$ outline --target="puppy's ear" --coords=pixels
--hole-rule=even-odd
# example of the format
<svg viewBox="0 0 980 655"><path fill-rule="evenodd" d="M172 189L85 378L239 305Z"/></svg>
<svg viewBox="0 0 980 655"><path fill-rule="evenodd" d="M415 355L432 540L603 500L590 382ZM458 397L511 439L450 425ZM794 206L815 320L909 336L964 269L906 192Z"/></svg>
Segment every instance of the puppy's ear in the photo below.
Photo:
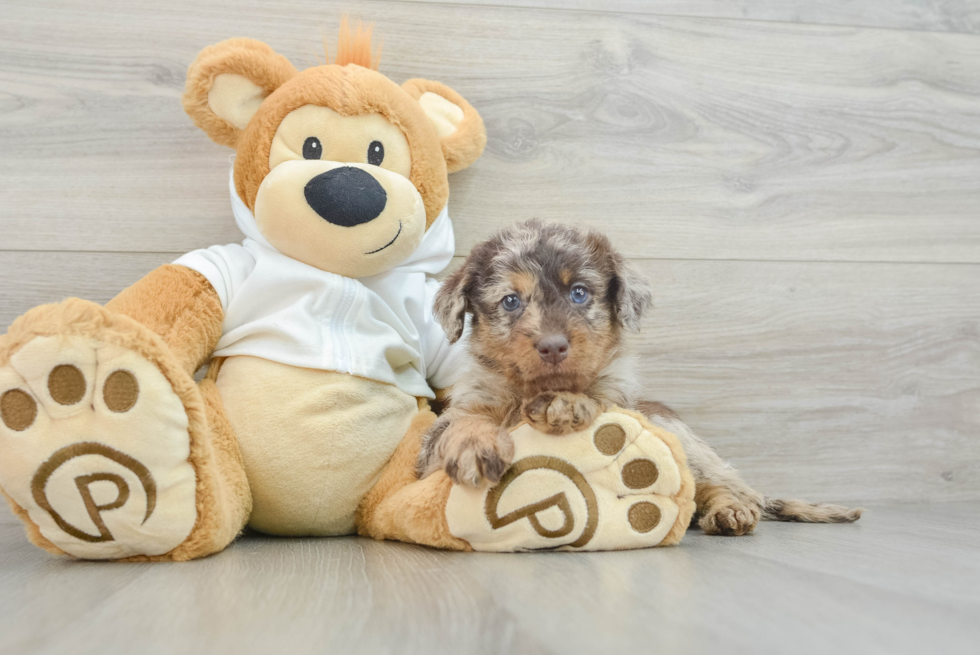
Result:
<svg viewBox="0 0 980 655"><path fill-rule="evenodd" d="M642 316L652 304L652 294L647 281L629 264L622 257L617 254L618 261L618 269L614 277L618 282L614 297L617 317L623 327L632 331L640 330Z"/></svg>
<svg viewBox="0 0 980 655"><path fill-rule="evenodd" d="M266 44L250 39L238 38L224 41L204 49L189 67L183 102L185 110L194 122L214 141L222 145L235 147L241 134L266 97L298 72L292 64Z"/></svg>
<svg viewBox="0 0 980 655"><path fill-rule="evenodd" d="M652 305L652 295L647 280L636 271L613 247L608 238L598 232L591 232L586 236L595 257L604 263L609 276L607 284L607 296L615 314L616 319L622 327L632 331L639 330L643 313Z"/></svg>
<svg viewBox="0 0 980 655"><path fill-rule="evenodd" d="M444 282L434 299L433 312L436 319L443 328L451 345L460 339L465 325L465 315L469 304L468 297L468 289L472 281L472 257L466 260L462 266L451 274Z"/></svg>
<svg viewBox="0 0 980 655"><path fill-rule="evenodd" d="M410 96L417 100L439 136L448 171L452 173L463 169L475 162L483 152L487 139L484 123L476 110L459 94L448 86L435 81L420 79L410 79L401 86Z"/></svg>

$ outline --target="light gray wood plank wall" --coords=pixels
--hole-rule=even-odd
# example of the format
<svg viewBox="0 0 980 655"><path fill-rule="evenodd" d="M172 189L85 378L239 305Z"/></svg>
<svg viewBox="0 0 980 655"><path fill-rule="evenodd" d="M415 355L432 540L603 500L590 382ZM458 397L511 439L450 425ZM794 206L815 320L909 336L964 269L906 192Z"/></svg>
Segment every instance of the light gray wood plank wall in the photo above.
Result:
<svg viewBox="0 0 980 655"><path fill-rule="evenodd" d="M890 15L882 3L818 3L795 18L784 17L790 2L691 5L706 18L639 15L631 0L586 13L572 0L557 9L404 2L240 1L192 2L5 0L0 28L0 326L37 304L76 295L103 302L151 269L189 249L240 240L227 207L228 150L210 143L183 114L179 100L187 65L202 47L226 37L247 36L265 40L301 66L313 63L322 30L330 38L341 10L376 21L386 43L382 70L396 80L421 75L446 82L468 97L483 113L491 136L486 155L471 169L453 177L451 205L460 255L499 226L533 216L602 227L654 282L657 306L636 341L648 394L671 404L766 492L848 502L980 499L980 74L980 36L882 28L973 32L973 3L904 2ZM773 22L719 19L744 11ZM865 27L790 24L791 20L869 25ZM864 19L834 19L853 9ZM662 2L653 13L677 13Z"/></svg>
<svg viewBox="0 0 980 655"><path fill-rule="evenodd" d="M980 38L971 35L488 7L373 2L352 4L367 18L377 20L385 31L385 71L396 80L422 75L443 80L463 93L483 111L491 135L487 153L472 169L455 176L451 209L458 220L460 255L494 228L523 217L573 219L604 227L635 257L807 260L980 262L980 223L976 219L980 156ZM95 4L72 2L7 2L0 30L0 74L5 90L0 128L2 142L0 211L5 249L180 251L237 239L224 192L228 150L208 143L183 114L179 102L186 66L204 44L243 34L266 40L301 65L311 62L319 46L320 28L332 33L337 3L285 2L150 3L109 0Z"/></svg>
<svg viewBox="0 0 980 655"><path fill-rule="evenodd" d="M658 15L784 22L968 33L980 33L980 4L974 0L689 0L496 0L492 2L481 0L414 0L412 1L474 5L488 4L527 8L567 9L587 12L604 11Z"/></svg>

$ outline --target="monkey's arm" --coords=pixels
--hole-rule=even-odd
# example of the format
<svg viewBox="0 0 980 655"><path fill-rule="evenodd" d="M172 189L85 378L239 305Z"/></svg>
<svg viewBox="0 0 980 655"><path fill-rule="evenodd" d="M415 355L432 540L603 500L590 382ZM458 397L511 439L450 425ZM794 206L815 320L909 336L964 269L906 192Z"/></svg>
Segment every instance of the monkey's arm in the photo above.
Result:
<svg viewBox="0 0 980 655"><path fill-rule="evenodd" d="M205 277L196 271L181 265L167 264L152 271L106 304L107 309L134 319L162 337L172 353L180 362L188 373L193 374L210 357L221 335L224 314L220 297Z"/></svg>

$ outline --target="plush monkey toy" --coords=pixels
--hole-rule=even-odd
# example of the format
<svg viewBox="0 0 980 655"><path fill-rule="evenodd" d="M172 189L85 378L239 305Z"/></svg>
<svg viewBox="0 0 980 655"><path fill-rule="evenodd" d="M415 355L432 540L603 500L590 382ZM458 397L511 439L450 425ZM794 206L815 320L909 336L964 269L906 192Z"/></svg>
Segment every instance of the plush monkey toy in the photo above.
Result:
<svg viewBox="0 0 980 655"><path fill-rule="evenodd" d="M221 551L246 526L273 535L370 535L453 549L614 548L675 543L691 518L693 486L676 440L629 412L611 413L586 438L562 441L529 432L518 444L518 455L572 463L510 474L496 490L455 488L443 473L416 481L413 467L421 435L435 419L427 403L449 381L456 357L430 311L435 279L454 254L447 175L473 164L487 141L481 117L458 93L438 82L414 79L399 86L378 72L368 31L343 27L335 62L299 71L265 44L244 38L225 41L202 51L189 69L184 105L191 118L210 138L237 151L229 186L234 217L246 238L243 243L198 250L156 269L104 306L78 299L35 308L16 321L0 343L0 487L35 544L49 551L88 559L185 560ZM625 501L598 476L631 452L645 452L659 466L657 521L629 529ZM611 435L618 445L615 453L595 449ZM195 384L193 373L209 361L206 377Z"/></svg>

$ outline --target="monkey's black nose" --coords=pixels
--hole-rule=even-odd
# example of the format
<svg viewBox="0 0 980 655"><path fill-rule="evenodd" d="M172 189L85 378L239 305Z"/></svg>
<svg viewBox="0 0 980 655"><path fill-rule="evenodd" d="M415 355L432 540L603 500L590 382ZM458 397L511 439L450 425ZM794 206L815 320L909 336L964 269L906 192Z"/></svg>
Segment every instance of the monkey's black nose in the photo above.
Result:
<svg viewBox="0 0 980 655"><path fill-rule="evenodd" d="M566 338L561 335L550 335L543 338L536 344L536 348L542 360L549 363L557 365L567 357L569 349L569 344Z"/></svg>
<svg viewBox="0 0 980 655"><path fill-rule="evenodd" d="M312 178L305 187L305 197L309 205L317 214L330 223L346 227L351 227L368 222L378 217L386 206L386 192L379 182L370 174L359 168L346 166L333 169Z"/></svg>

